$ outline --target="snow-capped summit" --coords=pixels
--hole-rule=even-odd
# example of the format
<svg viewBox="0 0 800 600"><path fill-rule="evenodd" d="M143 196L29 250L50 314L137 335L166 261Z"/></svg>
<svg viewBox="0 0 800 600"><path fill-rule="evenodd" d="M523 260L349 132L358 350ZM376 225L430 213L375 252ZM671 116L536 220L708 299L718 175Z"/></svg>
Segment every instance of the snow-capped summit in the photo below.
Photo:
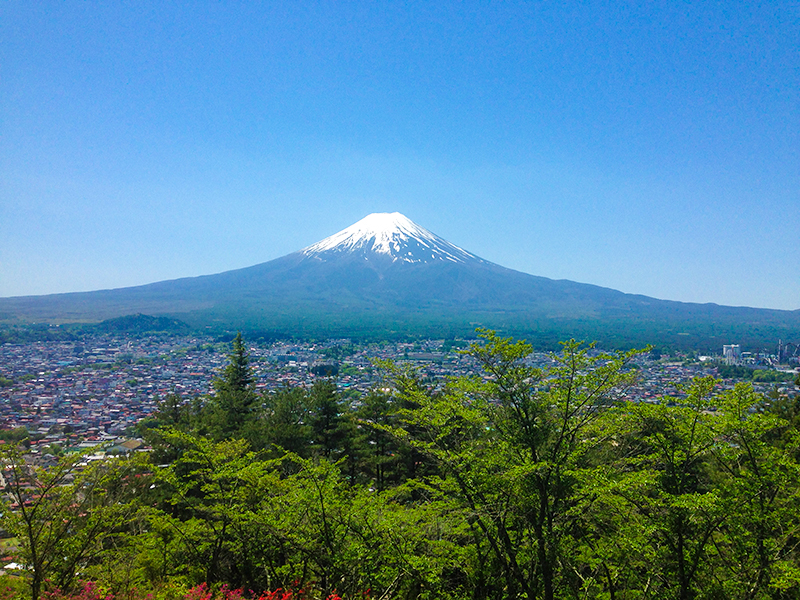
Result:
<svg viewBox="0 0 800 600"><path fill-rule="evenodd" d="M372 213L349 227L302 250L303 254L309 257L337 253L363 254L368 258L370 254L381 255L396 261L415 263L438 261L448 261L457 263L482 260L415 223L400 213Z"/></svg>

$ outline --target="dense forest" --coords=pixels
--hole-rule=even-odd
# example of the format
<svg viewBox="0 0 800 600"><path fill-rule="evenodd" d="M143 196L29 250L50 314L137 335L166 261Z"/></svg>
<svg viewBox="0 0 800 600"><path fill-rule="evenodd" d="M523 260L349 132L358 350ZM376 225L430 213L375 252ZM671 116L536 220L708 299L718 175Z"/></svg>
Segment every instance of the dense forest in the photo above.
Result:
<svg viewBox="0 0 800 600"><path fill-rule="evenodd" d="M12 442L1 446L7 497L12 505L2 508L2 529L15 538L25 575L0 577L1 595L53 600L114 598L207 600L328 598L417 599L788 599L800 597L800 400L796 392L764 398L745 383L723 391L712 377L694 380L660 404L630 402L624 393L638 373L632 362L638 351L604 353L573 341L564 343L548 368L529 367L530 346L483 330L480 341L467 349L484 371L434 389L404 366L382 362L386 383L354 404L339 397L334 381L321 379L311 388L288 388L261 396L255 390L245 345L239 335L233 342L228 366L215 382L215 394L189 403L167 396L158 412L139 426L152 451L89 463L79 454L66 455L47 470L29 469Z"/></svg>

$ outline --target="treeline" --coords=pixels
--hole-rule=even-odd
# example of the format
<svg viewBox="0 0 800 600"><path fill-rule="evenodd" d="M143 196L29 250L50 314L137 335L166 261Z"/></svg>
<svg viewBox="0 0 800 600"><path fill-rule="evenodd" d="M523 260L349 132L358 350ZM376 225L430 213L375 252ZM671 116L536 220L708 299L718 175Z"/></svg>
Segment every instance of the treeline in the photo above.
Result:
<svg viewBox="0 0 800 600"><path fill-rule="evenodd" d="M43 324L34 324L16 325L0 324L0 344L19 344L37 341L74 341L79 338L74 329L66 326L63 327Z"/></svg>
<svg viewBox="0 0 800 600"><path fill-rule="evenodd" d="M764 383L791 382L799 378L796 375L771 369L761 369L738 365L718 365L717 370L719 377L727 379L736 379L751 380L755 382Z"/></svg>
<svg viewBox="0 0 800 600"><path fill-rule="evenodd" d="M178 598L180 591L199 584L260 592L302 586L306 598L326 598L335 591L344 598L556 599L787 599L800 597L800 396L763 399L747 383L720 393L713 378L697 379L686 386L684 397L659 404L627 402L625 391L637 374L630 364L637 352L601 353L574 342L564 343L552 367L542 370L524 363L531 347L487 332L468 350L484 370L483 376L457 378L438 391L423 384L413 371L383 362L387 383L354 406L342 402L332 381L260 395L255 392L244 342L236 336L227 368L215 382L215 394L187 405L172 396L141 426L154 451L133 458L98 462L81 469L80 457L66 457L48 471L30 472L9 444L5 448L9 493L18 506L4 512L3 527L19 536L21 562L28 566L28 597L37 600L47 588L74 589L80 580L93 580L120 597Z"/></svg>

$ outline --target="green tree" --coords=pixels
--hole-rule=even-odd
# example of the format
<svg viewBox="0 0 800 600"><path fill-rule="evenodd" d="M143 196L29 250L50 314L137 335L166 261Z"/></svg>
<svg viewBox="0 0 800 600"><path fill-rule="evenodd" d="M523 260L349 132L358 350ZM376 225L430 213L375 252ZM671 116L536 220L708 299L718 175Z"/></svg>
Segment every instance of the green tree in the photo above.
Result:
<svg viewBox="0 0 800 600"><path fill-rule="evenodd" d="M262 426L263 434L257 447L277 447L282 450L272 452L274 456L281 456L284 450L292 452L304 457L309 456L312 437L312 429L309 423L310 419L307 393L301 388L290 388L286 387L267 395L264 399L265 406Z"/></svg>
<svg viewBox="0 0 800 600"><path fill-rule="evenodd" d="M611 490L625 499L627 509L639 522L639 527L647 531L650 547L646 552L654 559L648 570L648 592L656 597L690 600L702 593L711 593L716 585L713 569L714 541L726 516L719 490L715 487L709 465L720 443L717 431L719 417L714 411L713 389L716 381L710 377L695 380L685 388L686 398L666 401L659 404L635 403L621 411L617 442L622 459L611 476Z"/></svg>
<svg viewBox="0 0 800 600"><path fill-rule="evenodd" d="M237 331L237 334L231 343L231 352L228 356L229 362L223 372L222 376L214 380L214 386L218 391L241 392L249 390L254 382L251 370L249 365L250 361L241 333Z"/></svg>
<svg viewBox="0 0 800 600"><path fill-rule="evenodd" d="M231 352L228 356L229 361L220 377L214 379L215 396L210 400L207 412L208 417L203 425L212 433L215 439L221 440L233 437L257 437L253 424L258 416L258 398L254 388L254 380L247 351L240 332L231 343Z"/></svg>
<svg viewBox="0 0 800 600"><path fill-rule="evenodd" d="M479 332L485 343L472 345L469 352L484 369L485 379L456 379L440 394L431 394L406 372L393 367L390 372L400 396L418 408L400 411L402 421L417 432L412 436L404 429L394 428L395 434L434 459L452 482L465 509L469 510L468 526L473 530L477 563L474 584L482 596L499 597L556 598L559 589L569 589L574 572L574 557L564 552L564 543L575 526L574 508L579 504L579 472L597 443L589 434L591 425L614 403L633 376L624 369L636 352L608 354L596 352L574 341L564 343L560 354L551 356L552 366L545 369L534 368L525 363L532 347L486 331Z"/></svg>
<svg viewBox="0 0 800 600"><path fill-rule="evenodd" d="M397 457L400 448L395 437L387 431L395 422L394 414L395 408L390 395L376 390L371 390L363 399L361 405L354 411L357 421L354 445L357 456L359 470L369 483L380 491L385 490L394 479L396 484Z"/></svg>
<svg viewBox="0 0 800 600"><path fill-rule="evenodd" d="M26 567L32 600L39 600L46 582L65 591L72 587L77 573L101 556L105 541L127 523L139 509L136 498L146 480L134 476L140 468L138 461L123 459L85 463L85 455L72 453L61 458L48 470L29 466L20 452L14 446L0 446L0 460L8 476L6 492L12 500L12 505L3 509L2 526L18 538L20 546L20 560Z"/></svg>
<svg viewBox="0 0 800 600"><path fill-rule="evenodd" d="M25 439L29 437L29 433L26 427L21 426L13 429L0 429L0 439L11 442L20 442Z"/></svg>
<svg viewBox="0 0 800 600"><path fill-rule="evenodd" d="M756 411L763 401L750 384L741 383L719 396L717 403L722 416L717 432L724 442L714 452L722 474L718 485L726 517L716 544L719 551L721 573L718 577L727 598L792 598L800 592L800 554L796 548L796 540L800 538L800 466L781 446L774 443L778 432L786 428L787 422L773 414ZM795 435L793 446L799 441Z"/></svg>
<svg viewBox="0 0 800 600"><path fill-rule="evenodd" d="M338 396L335 383L330 380L317 380L308 392L309 417L314 453L333 461L346 457L352 462L353 423L345 413L345 408Z"/></svg>
<svg viewBox="0 0 800 600"><path fill-rule="evenodd" d="M183 449L181 456L164 475L175 491L170 500L174 510L173 515L181 518L181 536L184 540L185 562L194 572L195 581L242 583L241 567L252 560L238 551L237 526L243 514L242 502L249 490L242 482L255 458L244 440L228 440L217 443L184 434L172 434L169 439Z"/></svg>
<svg viewBox="0 0 800 600"><path fill-rule="evenodd" d="M458 569L463 560L452 521L444 516L456 508L445 494L416 508L396 501L397 491L381 496L363 487L349 485L337 465L321 457L305 458L289 452L270 460L253 453L242 439L218 442L177 431L165 431L166 440L180 449L180 458L159 473L158 482L169 490L163 512L151 514L149 531L138 538L139 562L156 577L180 576L191 585L205 581L214 584L224 583L257 591L289 586L293 581L312 582L321 598L335 589L343 595L353 596L371 588L388 597L445 598L449 571Z"/></svg>

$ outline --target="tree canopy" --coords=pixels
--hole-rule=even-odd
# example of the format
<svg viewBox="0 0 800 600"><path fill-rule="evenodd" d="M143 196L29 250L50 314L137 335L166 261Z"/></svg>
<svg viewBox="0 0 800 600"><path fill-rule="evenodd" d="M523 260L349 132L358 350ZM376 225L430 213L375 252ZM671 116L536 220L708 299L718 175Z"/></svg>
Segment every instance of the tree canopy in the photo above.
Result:
<svg viewBox="0 0 800 600"><path fill-rule="evenodd" d="M475 374L435 386L406 366L384 362L385 383L356 401L344 401L332 379L320 379L313 385L257 394L244 341L238 334L211 396L187 403L172 395L141 428L153 451L89 464L80 455L65 455L49 470L30 468L13 443L1 447L8 505L3 509L2 526L17 537L30 599L39 600L43 593L77 593L79 580L90 580L119 596L137 600L147 597L235 600L230 591L241 587L263 598L299 598L508 599L549 600L557 598L785 600L800 595L800 410L797 396L761 397L747 382L725 390L712 377L693 380L659 403L641 402L628 396L639 351L605 353L571 339L543 365L533 365L529 345L482 330L479 341L465 351L476 362Z"/></svg>

